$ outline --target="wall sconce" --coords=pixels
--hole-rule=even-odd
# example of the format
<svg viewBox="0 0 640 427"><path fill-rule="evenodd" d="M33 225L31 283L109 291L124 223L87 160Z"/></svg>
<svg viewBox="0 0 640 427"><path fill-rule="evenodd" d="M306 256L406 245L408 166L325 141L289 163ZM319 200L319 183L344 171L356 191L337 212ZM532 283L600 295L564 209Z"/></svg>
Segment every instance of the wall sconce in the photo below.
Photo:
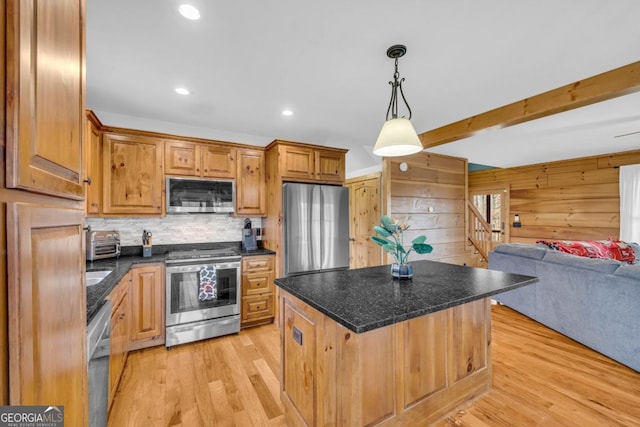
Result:
<svg viewBox="0 0 640 427"><path fill-rule="evenodd" d="M512 226L516 228L520 228L521 226L520 218L519 214L516 213L514 216L514 221L512 225Z"/></svg>

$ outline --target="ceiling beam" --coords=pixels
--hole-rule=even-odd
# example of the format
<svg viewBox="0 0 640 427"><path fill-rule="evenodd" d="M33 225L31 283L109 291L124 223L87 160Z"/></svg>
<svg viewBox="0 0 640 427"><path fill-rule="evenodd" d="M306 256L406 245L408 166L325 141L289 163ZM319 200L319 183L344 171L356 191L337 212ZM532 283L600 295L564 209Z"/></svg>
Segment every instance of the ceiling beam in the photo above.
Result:
<svg viewBox="0 0 640 427"><path fill-rule="evenodd" d="M419 138L425 148L433 147L475 135L484 131L503 128L610 99L640 91L640 61L570 84L470 117L420 134Z"/></svg>

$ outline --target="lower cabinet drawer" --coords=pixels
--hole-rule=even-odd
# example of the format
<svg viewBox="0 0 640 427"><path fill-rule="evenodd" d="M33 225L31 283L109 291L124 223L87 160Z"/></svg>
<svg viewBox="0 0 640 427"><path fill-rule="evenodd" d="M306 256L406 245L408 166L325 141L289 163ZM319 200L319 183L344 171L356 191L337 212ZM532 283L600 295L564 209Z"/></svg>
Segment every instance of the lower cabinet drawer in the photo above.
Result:
<svg viewBox="0 0 640 427"><path fill-rule="evenodd" d="M273 307L273 294L265 294L267 295L262 295L250 297L244 297L242 300L242 321L249 321L272 317L274 316Z"/></svg>
<svg viewBox="0 0 640 427"><path fill-rule="evenodd" d="M242 275L242 291L243 295L248 296L258 295L272 292L270 281L271 272L263 272L259 273L249 273Z"/></svg>

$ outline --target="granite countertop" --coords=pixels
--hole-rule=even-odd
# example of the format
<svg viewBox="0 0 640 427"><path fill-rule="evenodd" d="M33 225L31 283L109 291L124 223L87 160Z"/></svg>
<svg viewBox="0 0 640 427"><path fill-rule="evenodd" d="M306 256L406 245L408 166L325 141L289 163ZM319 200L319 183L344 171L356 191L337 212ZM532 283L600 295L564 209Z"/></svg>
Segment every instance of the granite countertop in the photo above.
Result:
<svg viewBox="0 0 640 427"><path fill-rule="evenodd" d="M394 280L391 275L389 265L359 269L335 271L303 275L276 279L275 284L355 333L361 333L455 306L534 283L540 279L534 277L430 261L412 262L414 270L413 280Z"/></svg>
<svg viewBox="0 0 640 427"><path fill-rule="evenodd" d="M232 249L241 257L275 254L272 250L261 248L251 251L242 250L238 242L227 242L225 243L203 243L191 244L159 245L153 246L153 255L149 257L142 257L142 251L141 246L122 247L120 258L105 259L86 262L86 271L112 270L112 272L96 285L86 287L87 325L91 321L103 305L106 297L110 294L113 289L127 273L134 264L164 263L166 254L173 251L219 249Z"/></svg>

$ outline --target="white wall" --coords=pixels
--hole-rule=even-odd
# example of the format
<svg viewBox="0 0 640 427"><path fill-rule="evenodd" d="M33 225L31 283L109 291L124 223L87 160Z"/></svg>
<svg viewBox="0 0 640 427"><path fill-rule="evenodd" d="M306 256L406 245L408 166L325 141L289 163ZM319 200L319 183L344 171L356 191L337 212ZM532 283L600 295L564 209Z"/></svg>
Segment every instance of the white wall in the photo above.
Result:
<svg viewBox="0 0 640 427"><path fill-rule="evenodd" d="M141 238L143 230L149 230L153 233L153 245L170 244L241 241L244 217L236 217L228 215L210 214L180 214L157 218L87 218L87 223L94 230L115 230L120 232L122 246L134 246L141 245ZM262 228L262 219L258 217L251 217L252 228Z"/></svg>

